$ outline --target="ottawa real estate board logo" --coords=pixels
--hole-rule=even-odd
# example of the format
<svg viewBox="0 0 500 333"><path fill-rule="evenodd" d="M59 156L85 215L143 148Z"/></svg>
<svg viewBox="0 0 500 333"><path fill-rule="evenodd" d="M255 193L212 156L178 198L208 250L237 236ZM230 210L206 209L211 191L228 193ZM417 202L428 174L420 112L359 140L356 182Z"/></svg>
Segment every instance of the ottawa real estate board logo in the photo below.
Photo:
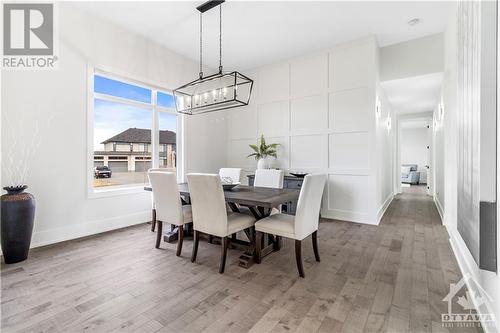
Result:
<svg viewBox="0 0 500 333"><path fill-rule="evenodd" d="M54 3L3 3L3 47L2 68L7 69L30 70L49 70L55 68L57 64L57 52L55 34L55 25Z"/></svg>
<svg viewBox="0 0 500 333"><path fill-rule="evenodd" d="M451 283L449 293L444 297L443 302L447 302L447 312L442 314L442 326L448 328L458 327L462 328L481 327L496 327L496 319L493 311L487 306L493 302L492 298L470 274L465 274L461 280L456 283Z"/></svg>

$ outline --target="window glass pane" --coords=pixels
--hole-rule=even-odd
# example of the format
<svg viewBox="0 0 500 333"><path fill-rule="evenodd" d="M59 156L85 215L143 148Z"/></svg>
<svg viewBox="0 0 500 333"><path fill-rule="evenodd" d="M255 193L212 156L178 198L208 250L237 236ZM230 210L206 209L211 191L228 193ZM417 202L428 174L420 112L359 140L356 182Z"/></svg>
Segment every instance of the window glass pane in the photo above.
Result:
<svg viewBox="0 0 500 333"><path fill-rule="evenodd" d="M160 132L159 137L159 164L160 168L166 168L175 171L176 169L176 147L177 116L174 114L163 112L159 112L159 128Z"/></svg>
<svg viewBox="0 0 500 333"><path fill-rule="evenodd" d="M95 99L94 104L94 188L102 189L113 187L123 187L133 184L143 184L148 183L147 171L151 166L151 137L152 111L147 109L132 106L121 103Z"/></svg>
<svg viewBox="0 0 500 333"><path fill-rule="evenodd" d="M170 94L161 92L158 92L157 95L157 104L160 106L170 108L175 108L175 103L174 96Z"/></svg>
<svg viewBox="0 0 500 333"><path fill-rule="evenodd" d="M151 103L151 90L138 86L122 82L97 75L94 75L94 92L100 93L117 97L125 98L131 100L140 102Z"/></svg>

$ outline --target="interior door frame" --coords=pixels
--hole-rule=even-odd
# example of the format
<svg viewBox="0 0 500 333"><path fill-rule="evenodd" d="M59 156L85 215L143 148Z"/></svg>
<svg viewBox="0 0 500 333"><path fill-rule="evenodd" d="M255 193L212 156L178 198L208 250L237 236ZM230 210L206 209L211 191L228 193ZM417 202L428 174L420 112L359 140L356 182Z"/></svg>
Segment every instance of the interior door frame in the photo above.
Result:
<svg viewBox="0 0 500 333"><path fill-rule="evenodd" d="M394 193L402 193L401 178L401 148L402 126L403 123L406 122L425 119L428 123L431 137L433 130L433 111L428 111L428 112L405 114L400 114L396 116L397 118L396 124L397 128L396 143L396 156L394 164L394 182L395 186ZM430 153L429 151L430 156L429 167L427 170L427 186L429 187L428 192L429 195L433 195L434 187L433 185L434 179L431 175L430 181L429 178L430 174L433 169L433 152L432 139L429 145Z"/></svg>

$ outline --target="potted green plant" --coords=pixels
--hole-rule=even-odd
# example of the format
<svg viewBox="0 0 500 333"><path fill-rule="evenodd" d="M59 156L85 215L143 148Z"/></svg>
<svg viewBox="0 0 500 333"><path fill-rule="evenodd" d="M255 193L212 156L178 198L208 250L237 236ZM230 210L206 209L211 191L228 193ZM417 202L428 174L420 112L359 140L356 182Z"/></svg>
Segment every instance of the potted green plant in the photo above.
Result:
<svg viewBox="0 0 500 333"><path fill-rule="evenodd" d="M254 157L258 161L257 166L258 169L269 169L271 166L270 156L271 157L277 158L277 147L280 145L276 143L267 144L263 135L262 134L256 145L250 144L249 146L254 152L248 155L247 157Z"/></svg>

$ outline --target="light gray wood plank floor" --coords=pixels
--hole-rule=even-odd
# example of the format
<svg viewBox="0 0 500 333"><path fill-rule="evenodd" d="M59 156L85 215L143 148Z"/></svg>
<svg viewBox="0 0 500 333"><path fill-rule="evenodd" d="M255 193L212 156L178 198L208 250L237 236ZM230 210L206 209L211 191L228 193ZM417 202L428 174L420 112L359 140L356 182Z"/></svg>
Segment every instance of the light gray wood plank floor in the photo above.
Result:
<svg viewBox="0 0 500 333"><path fill-rule="evenodd" d="M329 220L322 220L319 233L320 263L315 262L310 238L305 240L303 251L306 279L298 278L295 262L293 241L285 240L281 251L272 254L247 270L237 266L240 250L229 250L225 274L218 275L219 245L200 242L197 263L190 263L192 240L185 239L182 257L175 257L175 244L162 243L162 249L154 249L155 236L145 224L32 250L29 260L18 264L1 266L1 322L2 332L236 332L422 332L473 331L469 329L444 329L441 324L441 314L448 309L443 301L451 282L457 282L461 275L432 199L424 194L423 186L409 189L396 197L386 212L380 225L376 226Z"/></svg>

